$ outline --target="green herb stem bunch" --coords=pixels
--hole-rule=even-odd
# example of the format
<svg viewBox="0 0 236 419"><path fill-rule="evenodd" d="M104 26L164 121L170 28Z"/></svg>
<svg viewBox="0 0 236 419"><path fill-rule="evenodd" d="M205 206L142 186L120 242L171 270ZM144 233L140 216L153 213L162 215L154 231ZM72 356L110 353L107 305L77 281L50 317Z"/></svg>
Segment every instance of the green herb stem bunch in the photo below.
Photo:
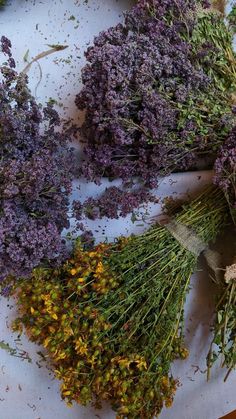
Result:
<svg viewBox="0 0 236 419"><path fill-rule="evenodd" d="M200 64L206 73L221 92L225 94L225 99L229 101L230 93L235 95L236 83L236 60L235 53L233 49L233 33L229 25L227 25L221 14L212 9L200 9L197 15L197 20L192 34L189 40L193 47ZM211 49L208 50L208 54L203 53L207 45L211 45Z"/></svg>
<svg viewBox="0 0 236 419"><path fill-rule="evenodd" d="M231 266L227 267L223 282L221 284L221 291L219 294L218 302L216 308L216 317L214 327L214 333L207 359L208 371L208 380L210 377L210 373L212 366L217 359L221 356L221 366L227 368L227 373L225 377L225 382L231 372L236 366L236 259ZM236 255L236 248L235 253Z"/></svg>

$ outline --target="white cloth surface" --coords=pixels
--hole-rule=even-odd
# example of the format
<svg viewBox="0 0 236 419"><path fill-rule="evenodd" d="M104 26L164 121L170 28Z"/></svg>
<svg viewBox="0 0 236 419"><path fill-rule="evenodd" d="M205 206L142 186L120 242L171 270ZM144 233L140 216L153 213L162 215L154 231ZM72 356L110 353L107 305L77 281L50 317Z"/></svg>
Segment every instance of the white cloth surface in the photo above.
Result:
<svg viewBox="0 0 236 419"><path fill-rule="evenodd" d="M81 89L80 71L85 63L83 52L98 32L120 21L123 10L128 9L133 2L126 0L27 0L12 0L6 8L0 12L0 33L12 39L14 55L17 59L17 68L22 71L26 64L23 59L27 49L29 60L49 48L46 44L67 44L68 48L40 60L42 79L38 64L33 65L29 73L30 84L33 92L43 104L51 97L64 104L59 110L63 116L78 119L78 112L74 104L75 94ZM211 382L207 384L204 372L206 366L205 359L210 343L209 326L212 318L214 287L209 280L205 271L201 270L192 277L192 288L188 297L185 310L186 322L186 341L191 354L186 361L177 361L173 367L173 374L180 379L181 385L178 391L172 408L163 410L160 419L216 419L236 408L236 374L232 373L227 382L222 382L225 372L217 366L213 369ZM92 418L110 419L116 417L107 404L102 411L96 411L92 408L84 408L77 405L70 409L60 400L59 382L53 378L52 372L41 363L37 351L43 349L31 343L23 336L20 342L16 341L17 335L11 332L9 326L15 315L14 301L1 298L0 321L0 340L8 343L19 351L25 350L32 359L31 363L11 355L5 350L0 348L0 419L51 419L55 417L59 419L79 419ZM161 181L157 194L161 198L170 195L183 197L189 195L211 181L212 175L211 171L194 173L173 175ZM132 223L130 215L125 219L88 222L88 226L96 235L98 241L106 237L110 240L121 234L139 233L148 227L142 222ZM76 181L72 198L84 198L90 195L95 196L109 184L105 179L101 187L83 182L79 192ZM161 205L152 205L149 209L150 219L160 213Z"/></svg>

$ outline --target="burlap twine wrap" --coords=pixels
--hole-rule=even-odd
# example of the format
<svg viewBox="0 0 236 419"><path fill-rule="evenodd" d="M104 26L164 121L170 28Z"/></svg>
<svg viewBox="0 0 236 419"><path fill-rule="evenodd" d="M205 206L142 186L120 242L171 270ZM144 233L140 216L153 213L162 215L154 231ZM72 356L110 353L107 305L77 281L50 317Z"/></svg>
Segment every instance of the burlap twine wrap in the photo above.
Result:
<svg viewBox="0 0 236 419"><path fill-rule="evenodd" d="M173 220L164 226L166 227L166 228L179 243L186 249L192 253L197 257L206 249L207 245L207 244L202 241L189 227L183 224L179 223L174 220Z"/></svg>
<svg viewBox="0 0 236 419"><path fill-rule="evenodd" d="M199 237L192 229L185 225L177 222L174 220L172 220L166 224L165 223L165 227L178 242L187 250L191 252L194 256L198 257L203 252L206 260L209 267L213 273L214 277L213 279L218 282L222 279L221 256L217 251L212 250L208 248L208 244L203 241Z"/></svg>

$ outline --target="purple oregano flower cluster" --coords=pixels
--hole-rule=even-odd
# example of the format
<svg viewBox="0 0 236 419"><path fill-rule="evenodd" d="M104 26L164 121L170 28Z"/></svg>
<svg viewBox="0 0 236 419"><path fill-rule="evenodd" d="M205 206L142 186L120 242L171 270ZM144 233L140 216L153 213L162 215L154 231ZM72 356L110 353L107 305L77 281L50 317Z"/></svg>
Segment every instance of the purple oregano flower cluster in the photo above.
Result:
<svg viewBox="0 0 236 419"><path fill-rule="evenodd" d="M59 256L64 250L64 245L61 238L62 229L68 226L67 214L74 162L72 150L68 148L69 137L66 133L61 134L58 129L60 122L57 112L49 105L44 108L40 107L30 93L27 83L27 75L19 74L15 71L15 64L11 54L11 43L7 38L1 37L2 52L8 56L8 62L0 67L2 75L2 79L0 83L0 280L12 275L19 276L27 276L34 267L38 265L44 260L52 260Z"/></svg>
<svg viewBox="0 0 236 419"><path fill-rule="evenodd" d="M215 163L215 175L214 180L215 184L219 186L224 192L227 198L229 203L232 216L236 225L236 127L234 127L227 140L221 149L218 157Z"/></svg>
<svg viewBox="0 0 236 419"><path fill-rule="evenodd" d="M198 2L191 0L141 0L126 14L125 22L100 33L86 53L88 63L82 71L83 89L77 96L76 103L79 109L87 111L82 130L86 160L83 165L83 173L87 179L99 182L102 176L107 176L111 179L120 178L127 184L135 179L143 187L149 189L157 186L158 176L176 170L186 170L195 166L199 156L209 155L214 156L232 126L231 108L227 105L223 94L210 77L212 59L206 57L217 57L217 52L214 46L209 42L201 44L198 50L195 42L191 43L191 35L195 28L195 6L200 3L206 7L208 2ZM145 198L145 189L141 192Z"/></svg>

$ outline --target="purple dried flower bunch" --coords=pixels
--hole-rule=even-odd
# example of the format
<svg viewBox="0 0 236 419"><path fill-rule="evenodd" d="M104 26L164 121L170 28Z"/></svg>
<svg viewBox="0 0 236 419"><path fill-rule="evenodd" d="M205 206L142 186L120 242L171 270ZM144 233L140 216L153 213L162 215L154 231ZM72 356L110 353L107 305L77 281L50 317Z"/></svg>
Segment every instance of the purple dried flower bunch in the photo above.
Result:
<svg viewBox="0 0 236 419"><path fill-rule="evenodd" d="M72 182L74 161L71 149L67 146L70 139L68 132L60 133L60 120L57 113L50 104L43 108L36 103L29 90L26 75L15 72L15 65L11 52L11 43L6 37L1 38L2 51L7 57L7 63L1 66L2 79L0 85L0 279L2 280L9 276L27 276L35 266L39 265L44 259L53 260L63 253L64 247L61 237L62 228L68 227L67 213Z"/></svg>
<svg viewBox="0 0 236 419"><path fill-rule="evenodd" d="M215 179L214 177L215 184L219 186L224 192L226 196L229 203L232 216L236 225L236 127L234 127L227 140L220 150L219 155L215 163Z"/></svg>
<svg viewBox="0 0 236 419"><path fill-rule="evenodd" d="M107 176L111 179L120 178L125 182L135 179L147 188L156 187L159 175L195 167L199 157L207 155L213 157L225 139L232 126L235 117L231 111L230 99L231 91L234 81L231 58L225 56L220 47L226 43L232 55L232 35L219 14L208 11L206 2L179 0L139 0L135 6L126 14L124 22L101 33L95 38L94 45L87 50L86 55L88 63L82 71L83 89L76 97L76 103L79 109L87 111L82 130L85 146L86 161L83 166L83 173L87 179L98 182L102 176Z"/></svg>

